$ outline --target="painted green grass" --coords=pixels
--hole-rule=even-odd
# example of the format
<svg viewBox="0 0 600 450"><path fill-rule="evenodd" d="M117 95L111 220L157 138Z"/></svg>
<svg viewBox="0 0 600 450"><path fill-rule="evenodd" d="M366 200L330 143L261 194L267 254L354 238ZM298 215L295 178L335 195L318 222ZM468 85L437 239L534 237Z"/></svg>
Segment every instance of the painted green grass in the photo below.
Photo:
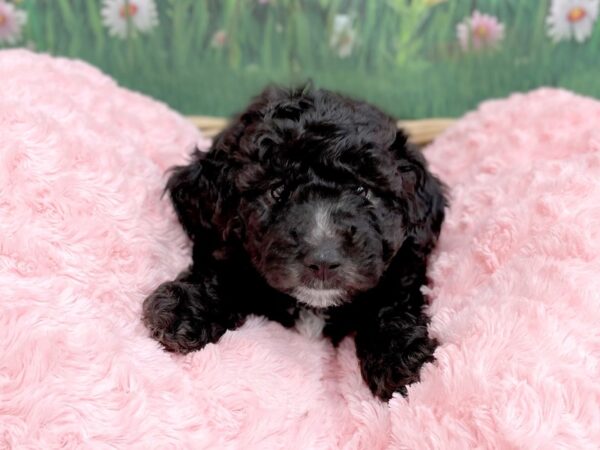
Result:
<svg viewBox="0 0 600 450"><path fill-rule="evenodd" d="M260 5L256 0L157 0L161 24L147 35L134 35L125 40L110 37L101 21L99 0L24 0L18 5L29 13L25 39L39 51L87 60L113 76L123 85L159 98L184 114L229 115L240 108L267 83L295 84L311 78L316 85L338 90L372 101L396 116L406 118L461 115L482 100L545 85L565 87L584 94L600 97L600 23L586 44L567 43L553 44L546 35L545 21L549 0L453 0L431 7L417 0L274 0L268 5ZM506 37L500 49L491 53L465 55L458 49L455 35L456 25L475 7L484 12L496 15L506 24ZM336 13L348 13L354 16L360 42L348 59L337 58L328 46L328 29ZM218 29L225 29L229 37L228 45L221 49L210 47L211 37Z"/></svg>

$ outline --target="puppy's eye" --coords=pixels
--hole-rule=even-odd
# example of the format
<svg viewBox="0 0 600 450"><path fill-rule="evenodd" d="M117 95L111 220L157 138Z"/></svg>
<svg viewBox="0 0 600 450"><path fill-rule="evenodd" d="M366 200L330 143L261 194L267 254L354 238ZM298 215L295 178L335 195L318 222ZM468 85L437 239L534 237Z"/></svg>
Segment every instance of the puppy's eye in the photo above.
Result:
<svg viewBox="0 0 600 450"><path fill-rule="evenodd" d="M366 187L362 186L359 186L355 188L355 192L360 195L366 197L370 196L369 195L369 191Z"/></svg>
<svg viewBox="0 0 600 450"><path fill-rule="evenodd" d="M285 193L285 186L283 185L279 185L271 190L270 193L271 197L276 201L280 201L283 197Z"/></svg>

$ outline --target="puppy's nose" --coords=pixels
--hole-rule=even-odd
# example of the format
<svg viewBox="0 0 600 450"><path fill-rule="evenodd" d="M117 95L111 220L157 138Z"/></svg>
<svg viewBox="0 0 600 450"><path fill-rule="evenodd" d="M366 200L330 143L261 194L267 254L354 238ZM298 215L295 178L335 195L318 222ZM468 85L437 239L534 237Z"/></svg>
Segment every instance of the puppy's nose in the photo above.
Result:
<svg viewBox="0 0 600 450"><path fill-rule="evenodd" d="M304 264L311 272L315 278L325 281L333 276L336 271L341 265L341 258L338 252L334 249L322 249L311 252L304 258Z"/></svg>

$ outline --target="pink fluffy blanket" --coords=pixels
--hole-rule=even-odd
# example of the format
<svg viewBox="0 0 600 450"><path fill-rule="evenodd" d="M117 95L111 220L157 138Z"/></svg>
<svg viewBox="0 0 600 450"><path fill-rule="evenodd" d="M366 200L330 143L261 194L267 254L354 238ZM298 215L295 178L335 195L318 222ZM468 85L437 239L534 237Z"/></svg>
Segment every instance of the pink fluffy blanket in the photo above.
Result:
<svg viewBox="0 0 600 450"><path fill-rule="evenodd" d="M85 64L17 51L0 52L0 448L79 448L336 449L599 448L600 435L600 103L559 90L544 90L486 103L460 121L425 152L434 169L451 187L452 204L431 269L431 331L441 342L436 362L423 368L422 382L410 387L408 399L396 397L387 405L374 400L361 380L351 339L336 350L324 340L308 338L257 317L216 344L184 357L166 353L148 336L139 319L142 300L160 282L171 278L189 262L189 247L166 199L161 199L165 168L182 161L195 144L207 144L188 122L157 102L119 88L112 80Z"/></svg>

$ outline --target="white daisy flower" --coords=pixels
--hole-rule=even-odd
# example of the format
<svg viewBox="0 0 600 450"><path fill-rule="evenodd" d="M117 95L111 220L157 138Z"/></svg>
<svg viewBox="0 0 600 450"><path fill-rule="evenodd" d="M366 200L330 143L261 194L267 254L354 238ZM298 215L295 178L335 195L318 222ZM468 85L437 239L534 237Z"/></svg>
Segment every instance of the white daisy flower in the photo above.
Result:
<svg viewBox="0 0 600 450"><path fill-rule="evenodd" d="M550 12L547 18L548 32L549 36L556 42L563 40L569 40L574 38L578 42L582 42L589 38L592 33L594 25L598 16L600 0L553 0L550 8Z"/></svg>
<svg viewBox="0 0 600 450"><path fill-rule="evenodd" d="M2 0L0 0L0 43L14 44L21 39L22 29L27 20L27 16L26 12L18 9L13 5Z"/></svg>
<svg viewBox="0 0 600 450"><path fill-rule="evenodd" d="M334 50L340 58L344 58L350 56L356 43L357 32L353 27L352 18L348 15L341 14L335 16L329 42L330 47Z"/></svg>
<svg viewBox="0 0 600 450"><path fill-rule="evenodd" d="M101 13L103 22L108 29L110 35L122 38L126 38L128 33L136 30L143 33L149 31L158 24L158 14L154 0L103 0Z"/></svg>

